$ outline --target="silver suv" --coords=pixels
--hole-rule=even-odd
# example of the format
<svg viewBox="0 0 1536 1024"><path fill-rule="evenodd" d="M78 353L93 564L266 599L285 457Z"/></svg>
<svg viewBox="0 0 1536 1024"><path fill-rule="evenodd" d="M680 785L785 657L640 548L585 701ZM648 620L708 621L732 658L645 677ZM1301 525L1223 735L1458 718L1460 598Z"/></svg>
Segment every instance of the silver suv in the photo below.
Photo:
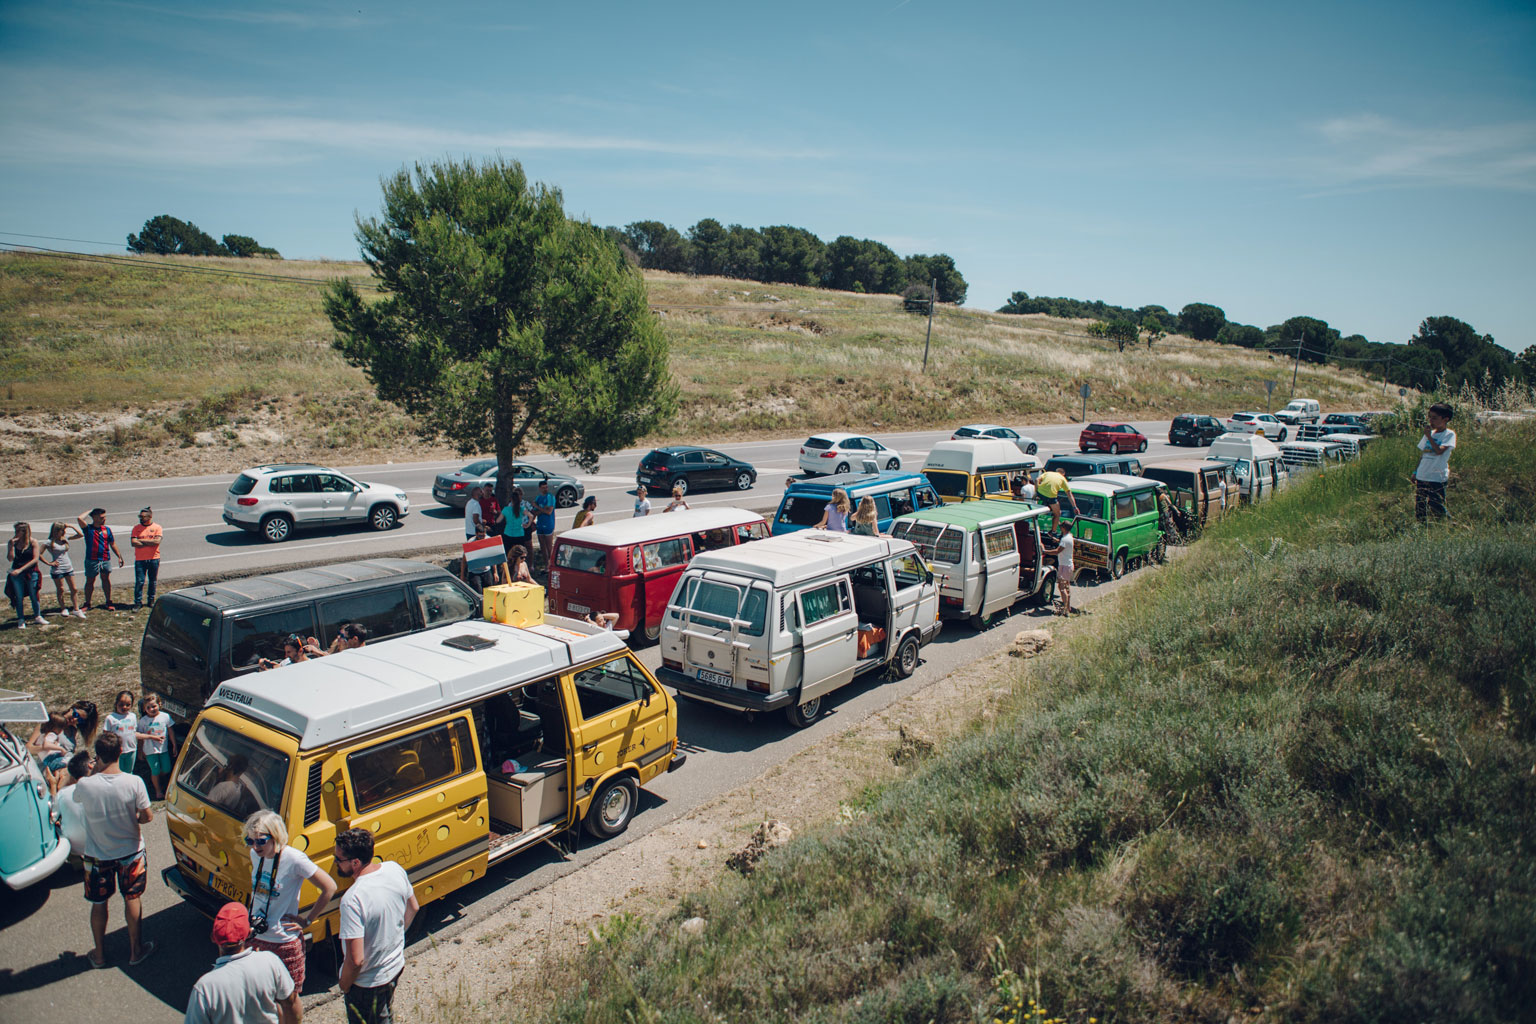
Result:
<svg viewBox="0 0 1536 1024"><path fill-rule="evenodd" d="M393 529L410 510L407 494L397 487L356 481L340 472L311 464L274 464L245 469L231 485L225 500L222 517L226 523L260 535L270 542L284 542L297 529L364 523L379 531Z"/></svg>

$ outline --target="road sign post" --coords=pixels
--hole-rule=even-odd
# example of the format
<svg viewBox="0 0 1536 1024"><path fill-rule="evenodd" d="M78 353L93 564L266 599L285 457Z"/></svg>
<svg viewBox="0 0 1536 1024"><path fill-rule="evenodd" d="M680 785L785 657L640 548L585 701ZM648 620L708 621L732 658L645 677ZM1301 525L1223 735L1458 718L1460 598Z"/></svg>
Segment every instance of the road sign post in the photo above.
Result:
<svg viewBox="0 0 1536 1024"><path fill-rule="evenodd" d="M1089 384L1085 382L1081 387L1080 394L1083 400L1081 422L1086 422L1086 404L1091 392L1091 388Z"/></svg>
<svg viewBox="0 0 1536 1024"><path fill-rule="evenodd" d="M1268 379L1264 381L1266 392L1266 414L1270 413L1272 404L1272 396L1276 386L1276 382L1272 379Z"/></svg>

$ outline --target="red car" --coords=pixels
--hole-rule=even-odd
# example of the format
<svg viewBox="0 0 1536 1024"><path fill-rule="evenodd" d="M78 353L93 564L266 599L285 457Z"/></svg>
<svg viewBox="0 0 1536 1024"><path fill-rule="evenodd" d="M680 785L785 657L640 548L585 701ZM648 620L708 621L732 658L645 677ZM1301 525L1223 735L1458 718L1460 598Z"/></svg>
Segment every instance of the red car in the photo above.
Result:
<svg viewBox="0 0 1536 1024"><path fill-rule="evenodd" d="M1122 452L1145 452L1148 446L1148 438L1131 425L1124 423L1117 424L1091 423L1082 430L1078 443L1080 451L1086 452L1095 449L1115 454Z"/></svg>

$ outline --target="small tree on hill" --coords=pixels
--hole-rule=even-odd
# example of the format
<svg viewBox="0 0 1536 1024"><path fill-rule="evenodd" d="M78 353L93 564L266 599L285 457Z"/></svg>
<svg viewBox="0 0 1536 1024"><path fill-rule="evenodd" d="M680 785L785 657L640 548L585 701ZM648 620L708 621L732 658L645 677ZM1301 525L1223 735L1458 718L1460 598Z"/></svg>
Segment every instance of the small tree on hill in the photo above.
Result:
<svg viewBox="0 0 1536 1024"><path fill-rule="evenodd" d="M163 255L185 255L228 256L230 251L194 224L163 214L147 220L139 234L127 235L127 248L133 252Z"/></svg>
<svg viewBox="0 0 1536 1024"><path fill-rule="evenodd" d="M1132 321L1123 319L1115 319L1103 324L1103 336L1115 342L1118 351L1123 352L1128 345L1134 346L1138 341L1140 334L1140 328L1138 324Z"/></svg>
<svg viewBox="0 0 1536 1024"><path fill-rule="evenodd" d="M234 234L225 234L222 239L223 244L230 254L236 257L261 257L280 258L280 254L275 249L262 246L252 237Z"/></svg>
<svg viewBox="0 0 1536 1024"><path fill-rule="evenodd" d="M463 454L491 448L498 459L498 496L505 501L511 492L514 455L531 434L593 472L601 455L633 443L662 423L675 410L677 390L667 370L667 344L651 310L643 280L599 229L565 217L559 190L528 182L519 163L498 160L480 164L447 162L400 172L383 182L383 217L357 220L357 239L384 297L370 303L345 279L331 283L323 307L339 335L333 345L352 363L363 368L382 399L398 402L419 420L427 437L444 437Z"/></svg>

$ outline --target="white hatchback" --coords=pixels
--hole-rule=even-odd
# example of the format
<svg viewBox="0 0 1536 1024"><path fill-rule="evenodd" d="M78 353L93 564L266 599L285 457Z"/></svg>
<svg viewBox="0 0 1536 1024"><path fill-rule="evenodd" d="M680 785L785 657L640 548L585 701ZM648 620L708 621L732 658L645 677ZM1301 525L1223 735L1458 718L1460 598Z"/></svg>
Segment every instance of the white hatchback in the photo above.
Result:
<svg viewBox="0 0 1536 1024"><path fill-rule="evenodd" d="M1222 423L1226 431L1232 433L1258 434L1272 441L1285 441L1288 436L1288 428L1273 415L1267 413L1247 412L1236 412Z"/></svg>
<svg viewBox="0 0 1536 1024"><path fill-rule="evenodd" d="M260 535L269 542L287 541L295 530L365 523L377 531L393 529L410 512L408 495L397 487L356 481L340 472L311 464L278 464L260 466L245 470L233 481L225 500L222 519L228 524Z"/></svg>
<svg viewBox="0 0 1536 1024"><path fill-rule="evenodd" d="M877 471L901 469L901 459L899 453L866 436L843 433L826 433L812 436L799 448L798 465L804 472L814 475L838 474L864 470L866 462L873 462Z"/></svg>
<svg viewBox="0 0 1536 1024"><path fill-rule="evenodd" d="M951 436L951 440L958 440L976 438L996 438L1011 441L1026 455L1036 455L1038 451L1038 443L1031 437L1020 434L1011 428L992 424L970 424L958 428Z"/></svg>

